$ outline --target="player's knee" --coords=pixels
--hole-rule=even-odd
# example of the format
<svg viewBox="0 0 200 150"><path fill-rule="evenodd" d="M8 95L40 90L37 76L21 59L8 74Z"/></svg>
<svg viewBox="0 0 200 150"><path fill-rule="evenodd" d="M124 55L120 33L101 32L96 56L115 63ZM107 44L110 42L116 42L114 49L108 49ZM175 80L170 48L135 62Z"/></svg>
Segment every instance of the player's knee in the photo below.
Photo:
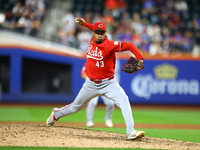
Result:
<svg viewBox="0 0 200 150"><path fill-rule="evenodd" d="M128 100L128 96L127 95L123 95L119 97L120 98L118 99L123 101L124 100Z"/></svg>

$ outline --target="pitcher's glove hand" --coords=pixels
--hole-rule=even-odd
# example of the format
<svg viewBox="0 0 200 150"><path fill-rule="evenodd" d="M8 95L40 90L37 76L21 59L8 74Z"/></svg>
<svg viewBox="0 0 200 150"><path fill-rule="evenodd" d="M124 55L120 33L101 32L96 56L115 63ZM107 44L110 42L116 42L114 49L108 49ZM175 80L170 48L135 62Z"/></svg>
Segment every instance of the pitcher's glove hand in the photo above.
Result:
<svg viewBox="0 0 200 150"><path fill-rule="evenodd" d="M139 60L139 61L135 58L131 56L124 64L122 67L122 71L124 71L124 72L132 74L135 73L140 70L144 69L143 60Z"/></svg>

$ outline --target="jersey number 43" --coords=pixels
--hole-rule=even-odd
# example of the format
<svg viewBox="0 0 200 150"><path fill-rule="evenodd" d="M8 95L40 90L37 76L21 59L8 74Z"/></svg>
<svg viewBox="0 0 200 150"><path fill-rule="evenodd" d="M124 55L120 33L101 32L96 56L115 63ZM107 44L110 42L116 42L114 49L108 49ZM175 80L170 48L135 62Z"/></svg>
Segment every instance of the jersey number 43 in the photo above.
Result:
<svg viewBox="0 0 200 150"><path fill-rule="evenodd" d="M97 60L96 65L98 68L103 67L104 67L104 61L98 61Z"/></svg>

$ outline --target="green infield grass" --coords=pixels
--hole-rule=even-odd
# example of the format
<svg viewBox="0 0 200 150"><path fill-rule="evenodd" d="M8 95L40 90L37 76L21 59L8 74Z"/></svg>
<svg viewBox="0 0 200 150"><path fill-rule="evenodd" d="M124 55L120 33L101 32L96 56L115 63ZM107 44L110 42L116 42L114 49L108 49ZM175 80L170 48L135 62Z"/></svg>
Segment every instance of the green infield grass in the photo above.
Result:
<svg viewBox="0 0 200 150"><path fill-rule="evenodd" d="M194 111L190 110L163 110L141 109L133 109L132 112L134 117L135 123L166 124L193 124L200 125L200 109L199 111L195 110ZM52 107L20 107L2 107L0 104L0 121L6 122L6 121L10 122L14 121L21 122L45 122L52 110ZM74 114L64 117L59 120L61 122L85 122L86 118L86 113L85 109L82 110ZM101 107L99 108L97 107L95 111L94 122L99 123L105 122L104 121L105 109ZM116 123L124 123L123 117L122 116L120 108L116 108L113 114L113 122Z"/></svg>

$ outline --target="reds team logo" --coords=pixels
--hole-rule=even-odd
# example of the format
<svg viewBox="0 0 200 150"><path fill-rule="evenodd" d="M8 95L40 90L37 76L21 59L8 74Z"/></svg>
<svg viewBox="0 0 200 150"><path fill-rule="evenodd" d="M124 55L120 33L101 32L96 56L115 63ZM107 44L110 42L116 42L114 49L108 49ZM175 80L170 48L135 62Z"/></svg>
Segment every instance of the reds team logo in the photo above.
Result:
<svg viewBox="0 0 200 150"><path fill-rule="evenodd" d="M92 45L90 45L88 50L87 53L87 58L91 58L97 60L102 60L103 59L102 52L103 51L98 51L98 47L96 47L94 51L92 48Z"/></svg>
<svg viewBox="0 0 200 150"><path fill-rule="evenodd" d="M99 24L98 26L99 28L103 28L103 24Z"/></svg>

